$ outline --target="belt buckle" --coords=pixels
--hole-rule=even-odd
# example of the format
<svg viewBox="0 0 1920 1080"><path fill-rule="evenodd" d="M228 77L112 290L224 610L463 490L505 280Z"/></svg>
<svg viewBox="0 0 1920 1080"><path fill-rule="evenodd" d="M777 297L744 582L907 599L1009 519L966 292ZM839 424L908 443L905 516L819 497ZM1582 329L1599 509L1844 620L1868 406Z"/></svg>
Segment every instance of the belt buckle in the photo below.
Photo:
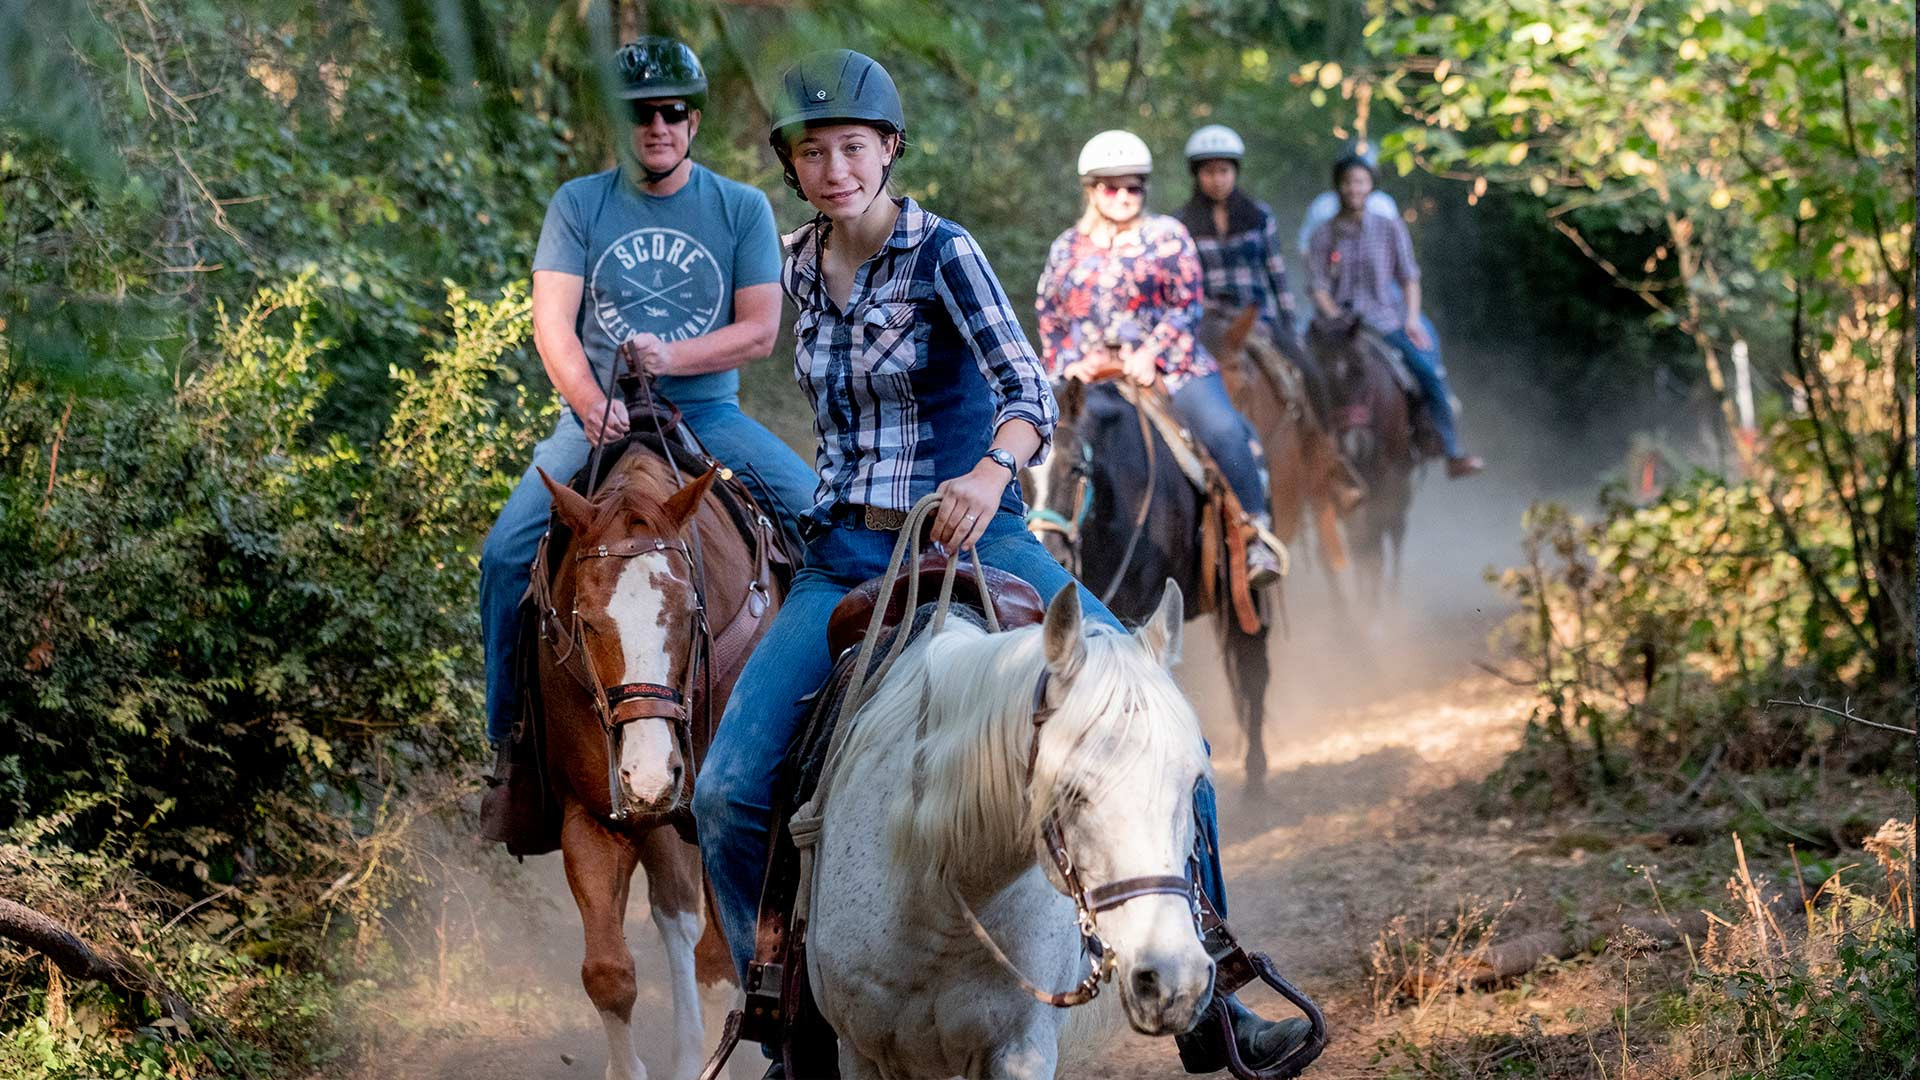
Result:
<svg viewBox="0 0 1920 1080"><path fill-rule="evenodd" d="M863 524L868 530L893 532L898 531L904 526L907 516L905 511L887 509L868 505L864 507Z"/></svg>

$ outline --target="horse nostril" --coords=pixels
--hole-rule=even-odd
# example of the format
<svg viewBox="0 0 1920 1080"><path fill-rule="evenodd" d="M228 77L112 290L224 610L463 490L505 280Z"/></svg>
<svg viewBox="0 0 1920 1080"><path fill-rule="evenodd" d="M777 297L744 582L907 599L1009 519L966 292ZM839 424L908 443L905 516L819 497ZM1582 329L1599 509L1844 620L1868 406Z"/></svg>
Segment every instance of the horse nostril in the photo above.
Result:
<svg viewBox="0 0 1920 1080"><path fill-rule="evenodd" d="M1132 977L1133 990L1136 997L1145 1000L1153 1000L1160 995L1160 976L1155 968L1140 968L1135 971Z"/></svg>

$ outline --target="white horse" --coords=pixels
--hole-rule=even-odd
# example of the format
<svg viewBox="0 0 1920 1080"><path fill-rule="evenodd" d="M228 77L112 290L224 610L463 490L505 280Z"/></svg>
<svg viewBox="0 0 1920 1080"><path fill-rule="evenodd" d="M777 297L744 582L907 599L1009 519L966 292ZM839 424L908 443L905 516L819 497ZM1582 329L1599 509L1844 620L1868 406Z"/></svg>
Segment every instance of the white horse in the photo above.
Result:
<svg viewBox="0 0 1920 1080"><path fill-rule="evenodd" d="M840 1041L840 1070L846 1080L892 1077L1045 1078L1055 1075L1067 1010L1042 1003L1021 979L1052 990L1091 985L1081 920L1108 951L1094 968L1114 977L1128 1022L1142 1034L1169 1035L1190 1029L1212 994L1213 966L1198 937L1184 875L1194 839L1193 790L1210 771L1197 718L1169 675L1182 631L1182 597L1171 581L1156 615L1136 634L1085 632L1077 589L1062 589L1041 626L992 634L958 621L910 646L851 722L824 806L814 870L808 950L810 987Z"/></svg>

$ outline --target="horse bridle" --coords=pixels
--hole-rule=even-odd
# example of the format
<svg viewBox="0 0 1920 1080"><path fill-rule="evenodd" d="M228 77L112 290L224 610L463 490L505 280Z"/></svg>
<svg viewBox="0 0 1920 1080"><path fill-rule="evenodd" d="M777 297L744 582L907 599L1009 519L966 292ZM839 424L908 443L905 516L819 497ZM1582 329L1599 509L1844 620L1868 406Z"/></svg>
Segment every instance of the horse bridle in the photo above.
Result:
<svg viewBox="0 0 1920 1080"><path fill-rule="evenodd" d="M1025 522L1030 532L1051 532L1061 536L1067 547L1071 564L1068 569L1077 578L1082 577L1083 567L1080 546L1080 530L1094 503L1092 476L1093 453L1091 443L1079 433L1077 423L1074 428L1079 448L1079 458L1068 472L1079 490L1078 507L1071 521L1058 511L1044 507L1028 511ZM1102 604L1110 604L1122 583L1143 535L1155 501L1156 490L1152 477L1157 467L1157 444L1144 411L1136 406L1135 411L1148 458L1145 490L1123 553L1100 597Z"/></svg>
<svg viewBox="0 0 1920 1080"><path fill-rule="evenodd" d="M589 629L579 613L577 577L566 638L567 652L556 656L555 663L569 673L589 691L607 743L610 816L616 825L629 817L619 778L619 750L623 727L642 719L659 719L670 723L685 771L692 771L695 762L690 699L693 681L704 671L708 682L702 705L711 709L711 646L704 594L694 552L684 539L671 541L650 537L630 537L617 542L585 548L575 554L576 565L590 559L659 557L684 559L691 572L689 578L695 599L694 632L689 641L683 688L646 682L607 685L600 679L583 635ZM557 612L551 606L546 613L549 622L557 622ZM680 798L675 790L675 809Z"/></svg>
<svg viewBox="0 0 1920 1080"><path fill-rule="evenodd" d="M1099 935L1096 915L1117 908L1134 899L1155 895L1177 895L1186 899L1198 930L1203 907L1193 858L1189 860L1189 875L1144 875L1120 879L1089 889L1085 886L1065 842L1056 813L1049 813L1042 824L1042 836L1049 858L1064 887L1063 892L1074 904L1083 949L1089 960L1089 972L1071 991L1049 992L1031 982L998 945L956 889L948 887L974 935L1000 965L1038 1001L1060 1009L1092 1001L1114 970L1113 952ZM1055 708L1046 701L1052 678L1051 670L1044 667L1036 682L1032 702L1032 732L1026 766L1027 787L1031 792L1041 735Z"/></svg>

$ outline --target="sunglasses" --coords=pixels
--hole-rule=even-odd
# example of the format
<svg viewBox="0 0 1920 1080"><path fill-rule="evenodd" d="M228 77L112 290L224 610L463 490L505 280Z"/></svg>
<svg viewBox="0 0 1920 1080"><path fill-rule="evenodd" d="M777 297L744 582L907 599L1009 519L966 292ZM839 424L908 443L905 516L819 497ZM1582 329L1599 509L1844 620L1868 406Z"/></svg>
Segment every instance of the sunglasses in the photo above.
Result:
<svg viewBox="0 0 1920 1080"><path fill-rule="evenodd" d="M630 104L632 118L635 124L642 127L649 126L656 116L664 118L669 125L679 124L688 120L690 112L689 106L684 102L674 102L662 104L635 101Z"/></svg>
<svg viewBox="0 0 1920 1080"><path fill-rule="evenodd" d="M1142 195L1146 188L1144 183L1120 183L1104 180L1098 180L1095 185L1103 192L1110 195L1123 193L1131 195Z"/></svg>

